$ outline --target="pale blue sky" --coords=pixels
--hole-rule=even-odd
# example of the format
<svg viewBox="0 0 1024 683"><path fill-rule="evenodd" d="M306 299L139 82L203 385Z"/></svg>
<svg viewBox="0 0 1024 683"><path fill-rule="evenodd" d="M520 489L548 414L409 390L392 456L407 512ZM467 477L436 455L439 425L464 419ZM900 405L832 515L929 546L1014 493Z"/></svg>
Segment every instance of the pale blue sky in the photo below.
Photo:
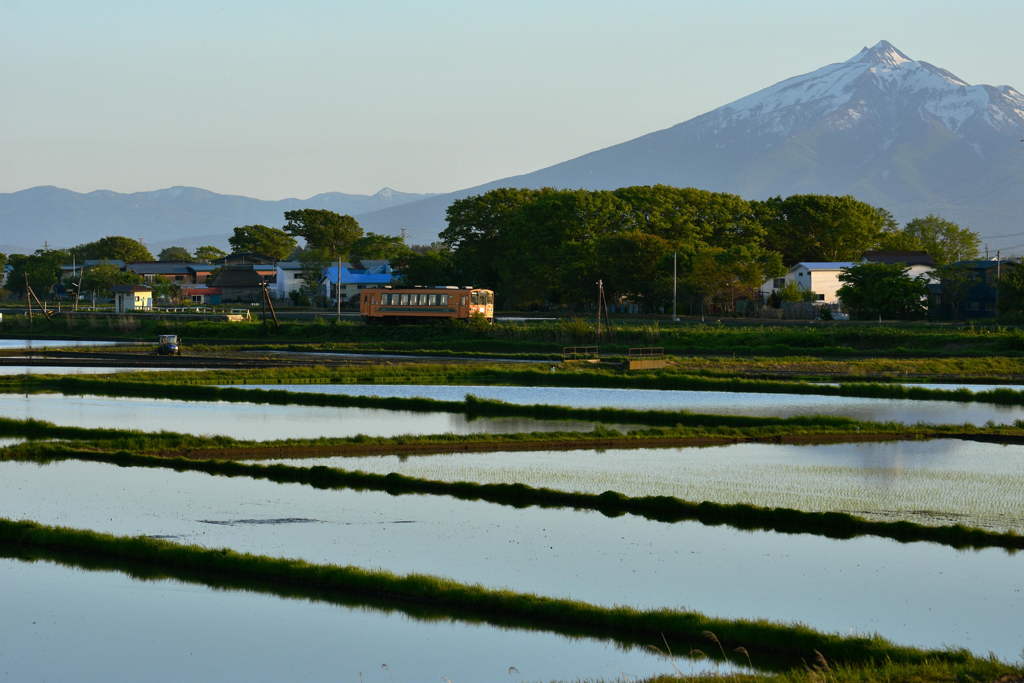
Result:
<svg viewBox="0 0 1024 683"><path fill-rule="evenodd" d="M945 67L971 83L1009 84L1024 91L1024 3L1020 0L831 2L803 0L689 2L682 0L477 2L449 0L387 2L294 0L290 3L230 0L197 2L0 0L0 193L48 183L80 191L107 189L125 192L188 185L270 199L332 191L367 193L386 185L405 191L444 192L535 169L684 121L782 79L851 57L862 47L886 38L910 56Z"/></svg>

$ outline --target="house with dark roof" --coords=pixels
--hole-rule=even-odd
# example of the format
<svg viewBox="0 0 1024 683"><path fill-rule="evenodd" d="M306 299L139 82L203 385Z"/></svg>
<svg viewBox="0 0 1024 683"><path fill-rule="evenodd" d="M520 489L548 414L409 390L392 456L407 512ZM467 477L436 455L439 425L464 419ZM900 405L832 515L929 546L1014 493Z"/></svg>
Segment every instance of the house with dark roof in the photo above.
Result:
<svg viewBox="0 0 1024 683"><path fill-rule="evenodd" d="M257 303L262 301L262 288L273 284L273 278L266 278L255 266L251 265L225 265L218 271L208 283L209 287L219 289L221 293L221 302L234 302Z"/></svg>
<svg viewBox="0 0 1024 683"><path fill-rule="evenodd" d="M202 263L180 262L136 262L126 265L125 270L135 273L143 277L146 282L151 283L161 280L171 281L181 285L188 284L203 284L214 269L213 265Z"/></svg>
<svg viewBox="0 0 1024 683"><path fill-rule="evenodd" d="M936 266L933 257L924 251L875 250L863 253L863 261L867 262L891 264L901 264L908 267L908 274L911 278L924 275L930 281L934 280L933 272Z"/></svg>

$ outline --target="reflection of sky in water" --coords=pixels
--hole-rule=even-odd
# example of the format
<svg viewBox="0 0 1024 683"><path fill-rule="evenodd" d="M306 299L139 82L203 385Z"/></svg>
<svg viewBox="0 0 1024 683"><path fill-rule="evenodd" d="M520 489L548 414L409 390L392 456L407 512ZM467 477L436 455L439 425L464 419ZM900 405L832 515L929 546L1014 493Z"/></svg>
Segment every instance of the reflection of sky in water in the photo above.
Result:
<svg viewBox="0 0 1024 683"><path fill-rule="evenodd" d="M120 372L148 372L171 371L179 371L183 368L171 367L112 367L90 366L0 366L0 375L31 374L106 374ZM193 368L189 367L188 371L206 370L208 368Z"/></svg>
<svg viewBox="0 0 1024 683"><path fill-rule="evenodd" d="M933 647L951 644L1014 659L1020 652L1019 614L1024 610L1024 555L1012 556L1000 550L961 552L930 543L905 544L869 537L840 542L814 536L751 532L689 523L663 524L631 516L608 518L593 512L510 507L431 496L391 496L379 492L327 491L261 481L71 462L45 466L23 463L0 463L0 516L123 534L173 535L183 542L327 562L448 576L457 580L600 603L685 608L720 616L798 620L829 632L878 632L901 643ZM288 524L208 523L289 518L320 521Z"/></svg>
<svg viewBox="0 0 1024 683"><path fill-rule="evenodd" d="M448 413L420 413L374 409L268 405L219 402L199 402L121 397L69 396L54 394L0 394L0 416L20 419L34 418L63 425L156 431L163 430L196 434L216 434L251 440L353 436L359 434L374 436L392 436L405 434L470 433L501 433L543 431L586 431L593 428L593 422L538 420L526 418L479 418L470 420L464 415ZM608 425L626 430L624 425Z"/></svg>
<svg viewBox="0 0 1024 683"><path fill-rule="evenodd" d="M819 414L841 416L870 421L941 424L983 424L989 420L1004 424L1024 417L1024 407L938 401L923 401L783 394L740 393L735 392L546 387L406 385L255 385L264 388L320 393L433 398L447 400L461 400L468 394L520 404L553 404L580 407L603 406L636 409L685 410L699 413L786 417Z"/></svg>
<svg viewBox="0 0 1024 683"><path fill-rule="evenodd" d="M99 346L132 344L136 342L114 341L68 340L29 339L0 339L0 349L20 349L65 347L80 346Z"/></svg>
<svg viewBox="0 0 1024 683"><path fill-rule="evenodd" d="M801 446L765 444L743 444L704 448L623 449L563 451L463 453L433 455L337 457L275 461L294 466L309 467L318 465L383 473L397 472L419 478L487 483L524 483L532 486L597 493L611 489L631 496L666 495L692 500L790 507L813 511L842 511L879 519L902 519L931 524L963 523L1002 531L1012 527L1024 533L1024 447L952 440L936 440Z"/></svg>
<svg viewBox="0 0 1024 683"><path fill-rule="evenodd" d="M347 607L234 590L224 591L171 580L136 581L118 572L83 571L46 562L27 563L0 558L0 583L5 587L0 639L4 644L3 677L12 680L45 680L85 682L223 680L246 681L441 681L443 676L455 681L612 679L624 671L639 677L714 669L713 665L680 659L666 660L637 647L624 650L610 642L567 638L554 634L448 621L420 622L401 613ZM510 665L520 671L518 676L508 675Z"/></svg>

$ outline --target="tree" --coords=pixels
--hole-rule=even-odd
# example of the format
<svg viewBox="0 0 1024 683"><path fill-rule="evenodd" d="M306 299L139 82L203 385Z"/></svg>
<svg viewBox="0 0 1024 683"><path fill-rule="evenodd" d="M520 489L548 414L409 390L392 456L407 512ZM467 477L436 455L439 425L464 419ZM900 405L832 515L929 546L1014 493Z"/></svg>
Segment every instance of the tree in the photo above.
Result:
<svg viewBox="0 0 1024 683"><path fill-rule="evenodd" d="M1006 317L1019 322L1024 316L1024 266L1012 263L1003 263L1001 273L997 282L998 292L998 314L1002 317Z"/></svg>
<svg viewBox="0 0 1024 683"><path fill-rule="evenodd" d="M886 212L849 196L813 195L794 195L783 199L778 197L756 204L757 213L767 230L766 244L781 252L784 264L791 265L803 260L816 261L845 261L859 259L864 252L878 247L887 229L891 231L892 223L891 216Z"/></svg>
<svg viewBox="0 0 1024 683"><path fill-rule="evenodd" d="M948 307L950 317L955 320L960 319L960 309L976 282L974 275L970 270L953 264L945 264L937 267L933 273L941 283L941 309ZM932 315L943 315L932 310Z"/></svg>
<svg viewBox="0 0 1024 683"><path fill-rule="evenodd" d="M103 296L112 296L112 288L116 285L123 285L138 284L142 282L142 277L135 273L128 271L123 271L113 264L102 264L86 269L82 277L81 284L81 292L92 291Z"/></svg>
<svg viewBox="0 0 1024 683"><path fill-rule="evenodd" d="M294 237L301 237L305 239L307 248L322 252L328 261L347 257L356 241L363 236L363 230L352 216L338 214L328 210L303 209L284 212L286 223L282 230Z"/></svg>
<svg viewBox="0 0 1024 683"><path fill-rule="evenodd" d="M55 284L59 281L61 265L70 261L70 253L66 250L50 250L40 249L30 255L14 254L9 255L9 262L13 269L9 274L6 288L20 296L24 296L26 292L26 275L29 284L37 295L42 298L47 296Z"/></svg>
<svg viewBox="0 0 1024 683"><path fill-rule="evenodd" d="M405 243L401 236L380 235L372 232L368 232L353 243L350 253L350 258L354 261L365 259L382 259L394 261L403 257L410 253L410 249Z"/></svg>
<svg viewBox="0 0 1024 683"><path fill-rule="evenodd" d="M455 284L460 282L457 274L453 252L442 243L418 250L412 249L392 263L405 285L425 285L430 286Z"/></svg>
<svg viewBox="0 0 1024 683"><path fill-rule="evenodd" d="M164 248L158 255L158 260L162 262L192 262L193 258L189 251L183 247L175 246Z"/></svg>
<svg viewBox="0 0 1024 683"><path fill-rule="evenodd" d="M924 251L931 255L938 267L964 260L974 259L978 257L981 240L978 234L955 223L931 214L925 217L913 219L906 224L903 230L889 235L885 241L886 248L905 251L917 250Z"/></svg>
<svg viewBox="0 0 1024 683"><path fill-rule="evenodd" d="M923 317L925 308L924 301L927 294L927 280L924 276L909 277L909 268L901 264L892 264L864 262L842 270L839 279L843 284L836 293L852 317L863 319L888 318L910 319Z"/></svg>
<svg viewBox="0 0 1024 683"><path fill-rule="evenodd" d="M296 240L283 230L256 224L236 227L228 241L235 252L250 252L262 254L277 260L283 260L291 254L296 246Z"/></svg>
<svg viewBox="0 0 1024 683"><path fill-rule="evenodd" d="M87 259L101 260L120 260L126 263L154 260L150 251L139 241L124 236L108 236L96 241L79 245L71 249L71 254L80 262Z"/></svg>
<svg viewBox="0 0 1024 683"><path fill-rule="evenodd" d="M755 292L768 277L774 277L782 272L781 258L778 253L758 247L737 245L728 248L714 247L703 250L694 256L683 278L684 285L699 296L704 306L716 305L724 310L734 310L736 300L740 298L753 298Z"/></svg>
<svg viewBox="0 0 1024 683"><path fill-rule="evenodd" d="M222 258L228 254L221 249L212 245L204 245L196 248L193 253L195 261L206 263L209 263L217 259Z"/></svg>

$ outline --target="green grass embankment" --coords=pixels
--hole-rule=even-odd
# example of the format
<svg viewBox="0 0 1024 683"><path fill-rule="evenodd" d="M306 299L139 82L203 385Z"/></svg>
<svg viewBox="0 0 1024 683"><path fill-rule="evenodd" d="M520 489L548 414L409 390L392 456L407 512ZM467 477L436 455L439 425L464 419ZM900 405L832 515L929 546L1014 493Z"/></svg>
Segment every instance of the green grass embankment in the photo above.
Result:
<svg viewBox="0 0 1024 683"><path fill-rule="evenodd" d="M432 610L438 616L484 621L498 625L523 626L575 635L615 639L620 642L643 645L664 644L677 653L703 647L710 658L719 658L741 646L748 652L755 667L768 670L791 669L814 657L816 650L838 664L864 664L884 661L918 665L931 661L980 666L984 661L963 650L938 651L898 646L878 636L844 636L820 632L805 626L764 621L715 619L695 612L607 607L569 600L488 588L425 575L400 575L348 566L312 564L299 560L244 554L227 549L210 549L143 537L120 537L94 532L0 519L0 545L6 554L44 556L64 563L107 564L112 568L123 566L134 572L140 568L150 575L218 585L243 586L249 589L334 602L365 600L377 604ZM722 647L719 653L707 645L709 632Z"/></svg>
<svg viewBox="0 0 1024 683"><path fill-rule="evenodd" d="M264 465L217 460L145 455L125 451L105 452L47 444L33 444L0 450L0 459L41 462L60 460L82 460L126 467L168 468L177 471L199 472L216 476L241 477L305 485L320 489L342 489L382 491L392 495L415 494L438 495L517 507L565 508L596 511L610 517L628 514L666 523L696 521L706 525L727 525L738 529L819 535L830 538L847 539L862 536L875 536L903 542L932 542L960 549L1001 548L1012 551L1024 549L1024 537L1012 532L1002 533L961 526L929 526L905 521L895 522L871 521L845 513L827 512L808 512L786 508L769 508L745 504L721 504L707 501L695 502L668 496L629 497L613 490L598 494L565 491L522 484L483 484L472 482L449 482L410 477L394 473L385 475L318 466L305 468L278 464Z"/></svg>
<svg viewBox="0 0 1024 683"><path fill-rule="evenodd" d="M30 327L21 315L5 318L5 334L15 335L123 338L153 340L158 333L180 334L187 343L228 340L279 343L338 342L382 350L445 349L453 352L534 353L560 353L562 346L593 345L597 338L593 322L576 318L525 323L501 321L493 325L462 324L371 326L356 322L321 319L312 321L283 321L278 329L256 321L232 323L222 322L160 320L157 316L57 317L49 321L37 316ZM770 356L811 355L822 357L859 357L883 355L905 357L1024 355L1024 333L1020 329L995 325L931 325L927 324L821 323L769 324L736 320L721 324L616 321L600 341L603 352L620 354L635 346L663 346L670 354L733 354Z"/></svg>

